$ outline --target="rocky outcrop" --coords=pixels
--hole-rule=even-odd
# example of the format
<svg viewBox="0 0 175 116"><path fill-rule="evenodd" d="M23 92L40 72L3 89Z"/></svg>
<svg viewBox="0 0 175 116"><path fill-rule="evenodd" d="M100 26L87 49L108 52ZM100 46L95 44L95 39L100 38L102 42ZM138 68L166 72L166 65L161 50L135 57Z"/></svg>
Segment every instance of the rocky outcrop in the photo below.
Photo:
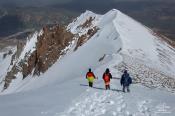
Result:
<svg viewBox="0 0 175 116"><path fill-rule="evenodd" d="M5 82L4 89L6 89L9 85L11 83L12 79L15 79L18 72L22 73L23 77L23 79L29 75L30 74L36 75L40 75L40 73L43 73L57 61L60 57L61 56L65 54L65 53L64 49L69 45L72 40L74 36L72 33L67 31L65 27L57 25L52 27L48 26L43 28L43 34L37 37L38 42L36 44L36 49L31 53L27 53L25 54L25 58L20 61L14 63L14 59L20 58L19 57L23 49L23 44L21 43L18 44L16 53L12 56L12 60L11 63L12 67L10 71L7 74L5 78ZM34 71L33 73L31 72Z"/></svg>
<svg viewBox="0 0 175 116"><path fill-rule="evenodd" d="M20 71L20 67L15 64L16 62L15 63L16 59L18 59L22 51L24 46L24 42L18 41L17 45L17 49L15 53L12 55L11 59L11 63L10 64L12 67L9 72L7 72L6 76L4 82L5 80L4 89L6 89L8 87L12 80L13 79L17 78L16 77L16 74Z"/></svg>
<svg viewBox="0 0 175 116"><path fill-rule="evenodd" d="M3 54L3 59L4 59L9 55L13 54L12 50L7 51L9 52Z"/></svg>
<svg viewBox="0 0 175 116"><path fill-rule="evenodd" d="M37 57L36 52L37 54L36 49L30 56L28 59L27 63L21 63L22 70L23 78L27 77L30 73L31 74L37 63L36 60L37 62Z"/></svg>
<svg viewBox="0 0 175 116"><path fill-rule="evenodd" d="M85 43L98 31L98 27L94 26L93 28L92 23L95 18L94 16L94 18L90 17L88 18L90 19L88 19L82 24L77 27L77 28L82 29L88 29L87 33L84 34L80 36L77 42L77 44L74 50L76 51L78 48L79 47L81 46Z"/></svg>
<svg viewBox="0 0 175 116"><path fill-rule="evenodd" d="M91 26L92 25L92 21L96 18L94 17L95 18L89 17L90 18L86 20L82 25L78 26L79 29L80 27L83 28L87 28Z"/></svg>
<svg viewBox="0 0 175 116"><path fill-rule="evenodd" d="M9 85L13 79L15 79L17 74L20 73L23 75L23 79L32 74L33 75L40 75L41 73L45 73L48 69L50 67L62 56L66 53L66 47L69 46L72 41L76 38L76 45L74 49L74 51L76 50L90 39L98 30L98 28L92 26L92 21L95 19L91 17L88 19L81 25L78 28L86 29L88 31L80 36L78 36L73 34L68 30L64 27L59 25L49 26L47 26L43 28L43 32L40 36L40 33L37 38L37 42L35 46L35 50L31 51L29 51L25 54L24 58L19 61L18 60L17 58L19 58L23 49L23 44L21 43L18 44L16 54L13 55L11 63L12 68L10 70L7 74L5 78L5 82L4 89L6 89Z"/></svg>
<svg viewBox="0 0 175 116"><path fill-rule="evenodd" d="M44 30L44 34L41 36L40 36L38 40L39 40L36 46L36 60L35 65L36 65L34 73L38 75L41 71L43 73L58 60L60 56L66 54L63 52L62 51L70 44L68 43L72 41L74 35L71 33L67 31L65 27L62 27L58 25L51 28L46 27L42 30Z"/></svg>
<svg viewBox="0 0 175 116"><path fill-rule="evenodd" d="M85 34L81 36L80 36L78 40L75 48L74 50L75 52L78 48L79 47L81 46L89 40L98 30L98 28L96 27L93 28L88 30L87 34Z"/></svg>
<svg viewBox="0 0 175 116"><path fill-rule="evenodd" d="M12 71L7 72L7 74L4 81L5 81L4 88L5 89L9 86L12 80L16 78L16 74L20 71L19 70L17 66L13 66L11 70Z"/></svg>

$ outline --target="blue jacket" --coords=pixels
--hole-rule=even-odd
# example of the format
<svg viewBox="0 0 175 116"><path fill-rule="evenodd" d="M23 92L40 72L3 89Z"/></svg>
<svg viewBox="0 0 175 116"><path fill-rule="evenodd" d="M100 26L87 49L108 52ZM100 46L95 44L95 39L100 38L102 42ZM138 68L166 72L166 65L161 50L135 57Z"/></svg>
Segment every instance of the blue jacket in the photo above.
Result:
<svg viewBox="0 0 175 116"><path fill-rule="evenodd" d="M130 77L128 73L124 73L122 76L120 81L121 85L125 86L129 86L132 82L132 78Z"/></svg>

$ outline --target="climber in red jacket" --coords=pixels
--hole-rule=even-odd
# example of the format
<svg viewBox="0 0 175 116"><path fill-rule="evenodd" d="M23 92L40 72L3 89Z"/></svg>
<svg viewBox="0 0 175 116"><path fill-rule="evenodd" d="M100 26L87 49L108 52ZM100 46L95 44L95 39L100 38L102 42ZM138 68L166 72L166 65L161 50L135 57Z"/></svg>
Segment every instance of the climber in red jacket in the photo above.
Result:
<svg viewBox="0 0 175 116"><path fill-rule="evenodd" d="M110 79L112 79L112 76L108 68L107 68L104 74L103 73L103 78L105 85L106 90L109 89L110 89Z"/></svg>

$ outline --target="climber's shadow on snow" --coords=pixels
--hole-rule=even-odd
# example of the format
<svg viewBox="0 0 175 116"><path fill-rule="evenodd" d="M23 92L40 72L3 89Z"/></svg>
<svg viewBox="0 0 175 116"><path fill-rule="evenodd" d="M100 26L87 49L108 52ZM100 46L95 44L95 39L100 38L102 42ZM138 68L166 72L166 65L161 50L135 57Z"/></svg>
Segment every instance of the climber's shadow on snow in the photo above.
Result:
<svg viewBox="0 0 175 116"><path fill-rule="evenodd" d="M105 88L99 87L92 87L92 88L100 90L107 90ZM122 90L116 89L110 89L111 91L122 92ZM89 85L84 84L80 84L80 86L88 87Z"/></svg>
<svg viewBox="0 0 175 116"><path fill-rule="evenodd" d="M90 86L85 84L80 84L80 86L86 86L84 87Z"/></svg>
<svg viewBox="0 0 175 116"><path fill-rule="evenodd" d="M101 90L105 90L105 88L97 87L92 87L92 88ZM89 85L84 84L80 84L80 86L83 86L88 87Z"/></svg>

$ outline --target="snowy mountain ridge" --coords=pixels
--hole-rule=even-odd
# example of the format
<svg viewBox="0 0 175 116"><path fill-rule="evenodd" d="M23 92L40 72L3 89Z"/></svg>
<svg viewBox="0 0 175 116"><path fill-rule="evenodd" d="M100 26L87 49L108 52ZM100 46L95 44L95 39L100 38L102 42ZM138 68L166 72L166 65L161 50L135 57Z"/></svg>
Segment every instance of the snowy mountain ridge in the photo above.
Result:
<svg viewBox="0 0 175 116"><path fill-rule="evenodd" d="M103 15L96 14L90 11L85 12L66 27L62 27L58 26L45 28L39 33L35 33L22 49L19 56L20 60L27 58L23 65L18 68L21 70L14 70L15 74L15 78L12 79L7 88L3 90L4 84L3 80L1 84L2 95L0 97L0 102L6 106L0 105L0 110L3 116L9 116L13 114L15 116L23 115L28 116L79 116L133 116L160 116L157 107L163 104L167 104L171 109L170 116L172 116L175 112L174 107L174 99L175 81L174 77L175 59L175 49L160 37L159 37L148 28L128 16L117 10L113 9ZM124 69L128 69L133 79L134 83L131 87L131 93L124 94L121 91L119 80ZM113 76L119 78L111 80L111 91L105 91L103 81L101 77L106 68L110 69ZM99 79L94 82L94 88L88 88L85 76L88 68L92 68L95 74ZM6 107L11 108L10 112L6 112ZM6 79L4 74L1 78L2 80ZM15 109L12 108L17 105L20 106ZM18 57L16 57L16 61L18 61ZM20 63L14 61L14 63ZM10 75L12 78L14 75ZM13 65L8 66L12 67Z"/></svg>
<svg viewBox="0 0 175 116"><path fill-rule="evenodd" d="M175 54L174 49L173 47L169 45L159 37L154 34L150 29L146 27L129 17L125 15L119 11L115 9L114 9L103 15L97 15L89 11L87 11L78 18L77 18L76 22L71 23L68 27L68 29L70 28L72 33L77 34L79 34L87 31L87 29L77 28L80 25L87 19L91 17L93 19L91 27L93 26L101 29L109 27L115 29L113 30L114 32L109 31L105 33L109 33L112 34L114 33L116 38L114 39L120 39L121 43L122 54L126 54L141 60L145 62L147 65L155 68L158 67L163 69L161 70L166 70L167 73L172 74L172 76L174 76L174 72L173 67L175 66L174 59ZM164 54L165 56L160 56Z"/></svg>
<svg viewBox="0 0 175 116"><path fill-rule="evenodd" d="M172 80L170 85L174 87L174 79L171 79L174 75L175 59L175 55L174 48L166 43L159 37L154 35L154 33L148 28L139 23L133 19L129 17L117 10L114 9L101 16L90 11L87 11L80 16L67 26L67 31L73 34L74 36L67 45L61 49L62 53L66 54L67 53L74 54L80 46L84 46L91 41L97 43L98 47L93 50L96 50L96 54L91 56L93 60L91 61L88 59L84 60L84 62L90 61L88 63L95 64L100 64L96 61L100 61L99 59L107 61L108 57L114 54L120 54L125 60L125 56L130 57L133 59L137 59L137 61L140 61L141 68L142 64L151 69L153 69L157 72L159 72L164 75L162 78L171 77L170 79ZM43 29L38 33L36 33L28 39L26 45L21 52L21 53L17 59L16 64L19 65L23 62L29 67L28 60L26 63L25 61L30 58L31 54L36 50L36 45L39 40L40 36L44 35ZM24 77L24 73L20 74L16 74L18 79L22 81ZM27 77L30 72L36 69L29 68L30 71L26 74ZM139 72L133 74L136 78ZM120 63L124 63L128 64L128 61L124 61ZM90 48L94 48L96 45L89 47ZM124 68L129 68L126 64ZM63 58L65 56L60 56L60 58ZM21 67L17 65L18 69ZM134 64L132 67L135 68ZM36 60L32 62L37 62ZM35 63L31 65L36 65ZM10 66L11 68L14 66ZM143 71L144 73L144 67ZM21 79L18 78L21 77ZM50 27L53 28L55 27ZM46 38L48 37L43 37Z"/></svg>
<svg viewBox="0 0 175 116"><path fill-rule="evenodd" d="M104 38L119 39L118 41L119 45L117 49L115 50L120 51L120 53L124 59L130 59L130 61L124 60L121 64L125 64L122 69L121 72L125 68L131 69L134 68L139 71L132 71L135 72L132 76L137 77L138 77L139 73L144 73L145 69L148 69L145 67L148 67L150 74L146 78L153 78L153 80L159 80L158 82L156 81L151 81L148 79L150 83L154 84L151 86L156 86L158 85L154 83L158 83L163 85L161 86L169 88L174 91L175 82L173 76L174 78L174 68L175 64L174 60L175 56L174 48L166 42L160 37L158 36L148 28L139 23L131 18L125 15L119 11L115 9L114 9L103 15L97 15L89 11L87 11L82 15L74 22L67 27L72 29L71 32L76 34L77 33L82 33L79 31L86 31L86 28L85 30L77 28L79 24L80 25L87 19L91 17L93 19L91 27L95 26L101 30L103 30L103 28L113 28L113 30L105 31L111 35L115 33L114 37L108 36L103 36ZM138 78L137 80L145 80L143 75L141 75L142 78ZM134 65L134 62L138 63L136 62L139 62L139 66ZM141 68L142 69L138 69L135 67ZM152 84L148 84L147 86L151 85ZM131 65L131 61L132 63L133 61L132 66ZM125 65L127 64L131 66L129 66ZM132 59L136 59L134 61Z"/></svg>

